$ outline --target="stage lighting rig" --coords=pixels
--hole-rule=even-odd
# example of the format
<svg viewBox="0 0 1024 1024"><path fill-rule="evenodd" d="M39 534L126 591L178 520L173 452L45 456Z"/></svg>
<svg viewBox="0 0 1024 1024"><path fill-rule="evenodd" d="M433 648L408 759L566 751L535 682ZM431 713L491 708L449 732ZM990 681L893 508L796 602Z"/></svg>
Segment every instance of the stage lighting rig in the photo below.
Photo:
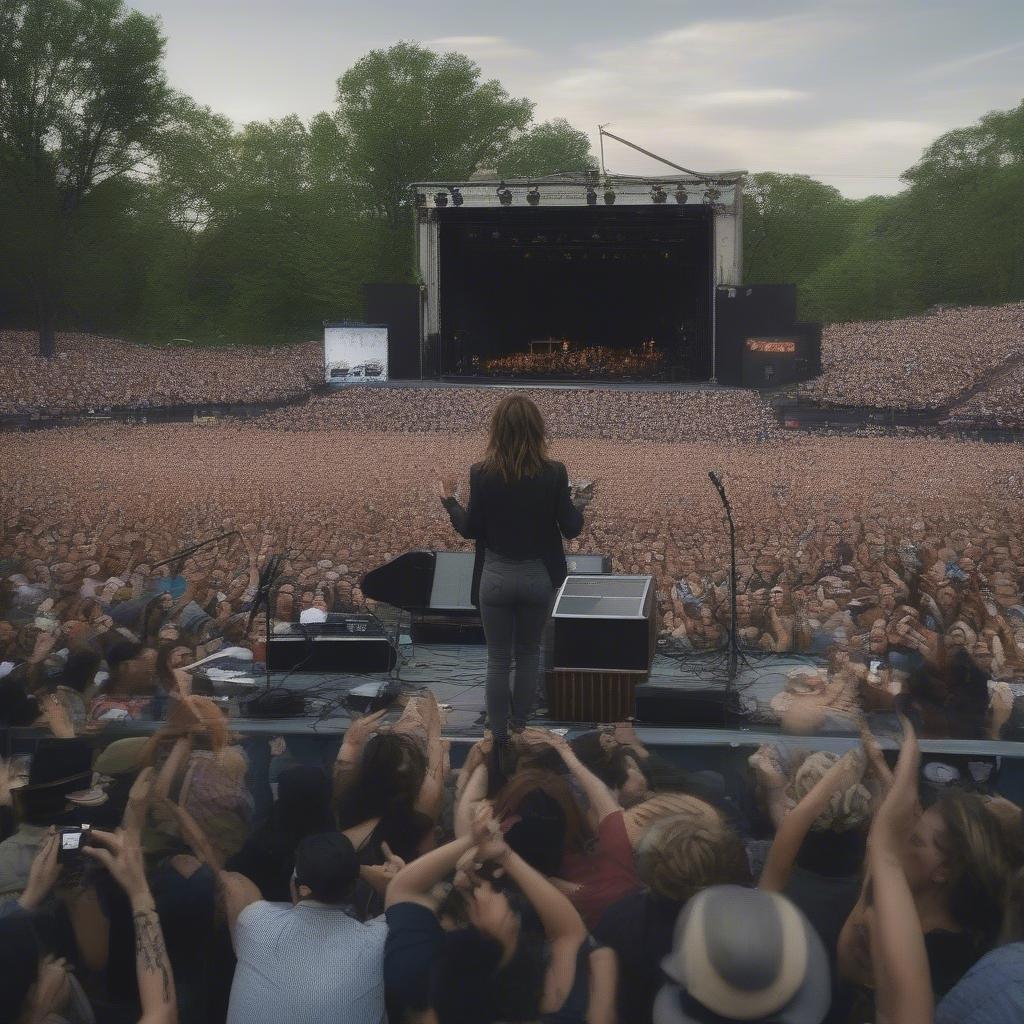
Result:
<svg viewBox="0 0 1024 1024"><path fill-rule="evenodd" d="M539 206L541 195L538 187L534 186L526 194L527 201L530 206Z"/></svg>
<svg viewBox="0 0 1024 1024"><path fill-rule="evenodd" d="M588 206L596 206L598 203L598 195L593 185L588 185L586 189L586 201Z"/></svg>
<svg viewBox="0 0 1024 1024"><path fill-rule="evenodd" d="M445 192L439 192L435 194L434 199L435 206L439 208L443 208L447 206L448 202L448 194Z"/></svg>
<svg viewBox="0 0 1024 1024"><path fill-rule="evenodd" d="M704 192L703 196L704 202L710 205L714 204L721 196L721 191L713 186L709 186Z"/></svg>
<svg viewBox="0 0 1024 1024"><path fill-rule="evenodd" d="M674 194L677 205L685 205L688 198L688 194L685 188L680 184L675 190Z"/></svg>
<svg viewBox="0 0 1024 1024"><path fill-rule="evenodd" d="M667 199L667 195L662 185L658 184L653 186L651 190L651 198L654 204L660 205L665 203Z"/></svg>
<svg viewBox="0 0 1024 1024"><path fill-rule="evenodd" d="M512 203L512 193L505 183L501 182L497 190L497 196L501 205L504 206L510 206Z"/></svg>
<svg viewBox="0 0 1024 1024"><path fill-rule="evenodd" d="M611 187L607 187L604 193L604 201L606 205L614 205L616 198L616 193Z"/></svg>
<svg viewBox="0 0 1024 1024"><path fill-rule="evenodd" d="M425 193L417 191L415 194L415 206L418 208L425 208L427 204L427 197Z"/></svg>
<svg viewBox="0 0 1024 1024"><path fill-rule="evenodd" d="M460 207L463 205L464 201L461 191L458 187L453 187L450 189L451 195L451 199L453 207Z"/></svg>

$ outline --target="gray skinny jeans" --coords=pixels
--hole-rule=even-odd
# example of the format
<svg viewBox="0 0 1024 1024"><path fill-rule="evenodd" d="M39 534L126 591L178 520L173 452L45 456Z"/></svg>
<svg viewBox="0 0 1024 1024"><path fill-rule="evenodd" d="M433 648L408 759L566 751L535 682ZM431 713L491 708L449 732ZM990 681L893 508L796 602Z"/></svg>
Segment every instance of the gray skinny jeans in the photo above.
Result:
<svg viewBox="0 0 1024 1024"><path fill-rule="evenodd" d="M504 740L508 734L511 695L511 721L517 728L525 725L533 706L539 680L541 643L545 625L551 613L555 591L542 560L514 561L496 554L488 549L485 554L479 593L481 619L487 643L486 705L490 729L497 740Z"/></svg>

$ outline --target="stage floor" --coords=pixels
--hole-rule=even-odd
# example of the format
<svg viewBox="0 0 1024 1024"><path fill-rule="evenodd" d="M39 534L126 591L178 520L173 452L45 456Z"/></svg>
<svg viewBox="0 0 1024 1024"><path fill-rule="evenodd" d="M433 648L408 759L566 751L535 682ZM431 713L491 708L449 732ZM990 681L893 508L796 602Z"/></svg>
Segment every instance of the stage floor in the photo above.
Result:
<svg viewBox="0 0 1024 1024"><path fill-rule="evenodd" d="M328 391L341 391L353 388L390 388L469 389L487 388L529 390L537 389L556 390L595 390L669 392L734 391L750 390L731 385L720 384L709 380L680 382L636 380L603 380L473 376L444 375L439 379L390 379L386 381L332 384L325 385Z"/></svg>

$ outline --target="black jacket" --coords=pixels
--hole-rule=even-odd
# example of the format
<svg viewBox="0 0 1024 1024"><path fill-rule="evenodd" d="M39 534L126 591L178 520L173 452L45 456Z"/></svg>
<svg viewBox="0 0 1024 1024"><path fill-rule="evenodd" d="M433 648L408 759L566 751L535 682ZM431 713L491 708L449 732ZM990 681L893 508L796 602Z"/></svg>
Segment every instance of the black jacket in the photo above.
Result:
<svg viewBox="0 0 1024 1024"><path fill-rule="evenodd" d="M583 513L572 503L566 467L560 462L548 461L540 474L508 484L495 474L482 472L481 463L474 464L470 471L470 492L468 506L465 510L455 497L442 499L455 530L465 538L475 540L476 548L472 586L472 603L479 606L479 587L485 548L512 560L522 561L538 558L543 561L554 587L560 586L568 573L561 537L574 538L582 531Z"/></svg>

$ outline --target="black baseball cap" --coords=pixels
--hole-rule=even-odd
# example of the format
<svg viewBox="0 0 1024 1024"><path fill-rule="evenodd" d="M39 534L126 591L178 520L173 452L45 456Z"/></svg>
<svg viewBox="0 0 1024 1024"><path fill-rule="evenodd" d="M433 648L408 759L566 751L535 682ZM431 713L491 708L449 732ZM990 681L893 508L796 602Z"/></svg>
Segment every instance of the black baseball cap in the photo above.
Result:
<svg viewBox="0 0 1024 1024"><path fill-rule="evenodd" d="M310 888L312 899L325 903L332 904L343 902L350 897L353 887L359 876L360 864L353 845L347 837L337 832L325 832L309 836L301 841L296 850L295 869L295 885Z"/></svg>

